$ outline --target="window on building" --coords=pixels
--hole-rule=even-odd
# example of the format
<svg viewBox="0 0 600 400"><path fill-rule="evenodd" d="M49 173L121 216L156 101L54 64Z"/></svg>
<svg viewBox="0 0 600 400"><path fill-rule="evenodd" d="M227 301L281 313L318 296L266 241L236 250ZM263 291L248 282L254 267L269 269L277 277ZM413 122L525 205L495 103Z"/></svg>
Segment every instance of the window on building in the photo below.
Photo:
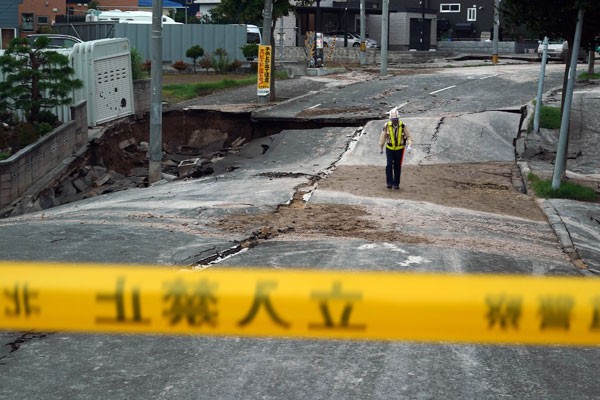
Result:
<svg viewBox="0 0 600 400"><path fill-rule="evenodd" d="M49 24L49 20L47 16L38 16L37 19L37 24L40 25L45 25Z"/></svg>
<svg viewBox="0 0 600 400"><path fill-rule="evenodd" d="M445 4L440 4L440 12L445 13L449 13L460 12L460 4L458 3L443 3Z"/></svg>
<svg viewBox="0 0 600 400"><path fill-rule="evenodd" d="M467 21L476 21L477 8L468 8L467 11Z"/></svg>
<svg viewBox="0 0 600 400"><path fill-rule="evenodd" d="M22 30L25 31L34 31L34 15L30 13L23 13L22 16Z"/></svg>

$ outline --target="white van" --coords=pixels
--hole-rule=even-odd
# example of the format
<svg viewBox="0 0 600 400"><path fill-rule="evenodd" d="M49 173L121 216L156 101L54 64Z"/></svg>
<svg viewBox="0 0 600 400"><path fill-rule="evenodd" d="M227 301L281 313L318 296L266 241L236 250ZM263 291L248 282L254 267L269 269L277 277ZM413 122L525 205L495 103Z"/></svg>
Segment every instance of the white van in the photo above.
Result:
<svg viewBox="0 0 600 400"><path fill-rule="evenodd" d="M86 19L87 22L105 21L114 21L120 23L143 24L152 24L152 12L148 11L122 11L117 9L115 10L97 12L97 10L89 10ZM162 24L182 24L163 14L162 19Z"/></svg>
<svg viewBox="0 0 600 400"><path fill-rule="evenodd" d="M262 36L259 28L255 25L246 25L247 29L247 42L248 44L252 43L261 44L262 42Z"/></svg>

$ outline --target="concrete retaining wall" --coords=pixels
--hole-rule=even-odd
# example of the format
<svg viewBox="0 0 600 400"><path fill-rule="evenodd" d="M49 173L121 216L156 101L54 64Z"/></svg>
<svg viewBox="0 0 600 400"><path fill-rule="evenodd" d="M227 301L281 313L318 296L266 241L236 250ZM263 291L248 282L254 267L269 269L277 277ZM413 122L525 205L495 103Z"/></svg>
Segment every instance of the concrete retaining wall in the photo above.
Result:
<svg viewBox="0 0 600 400"><path fill-rule="evenodd" d="M71 108L72 120L62 125L36 142L21 150L9 158L0 162L0 208L7 206L24 194L32 185L54 168L63 162L63 160L79 150L83 146L87 144L88 137L87 122L87 110L85 101Z"/></svg>
<svg viewBox="0 0 600 400"><path fill-rule="evenodd" d="M152 100L151 83L151 79L143 79L139 80L133 80L134 100L134 107L135 105L134 115L138 115L143 114L150 111L151 104Z"/></svg>
<svg viewBox="0 0 600 400"><path fill-rule="evenodd" d="M452 55L453 51L433 51L427 52L405 51L388 51L388 62L395 64L414 64L431 62L432 59L446 57ZM355 63L358 65L360 61L360 48L353 48L336 47L334 48L325 48L323 53L325 66L337 63ZM308 61L308 51L301 47L285 47L283 57L276 57L275 63L298 62L307 65ZM381 53L380 49L366 49L366 65L380 65Z"/></svg>
<svg viewBox="0 0 600 400"><path fill-rule="evenodd" d="M460 53L473 53L477 54L479 53L492 54L493 48L493 43L490 41L437 41L437 50L442 51ZM498 43L498 54L516 53L516 42L503 42Z"/></svg>

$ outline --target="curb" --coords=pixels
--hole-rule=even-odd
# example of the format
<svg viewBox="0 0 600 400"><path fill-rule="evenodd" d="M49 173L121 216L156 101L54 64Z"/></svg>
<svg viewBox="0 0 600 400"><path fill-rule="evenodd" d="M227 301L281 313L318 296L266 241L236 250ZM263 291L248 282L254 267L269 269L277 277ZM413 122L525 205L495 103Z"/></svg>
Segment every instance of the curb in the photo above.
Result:
<svg viewBox="0 0 600 400"><path fill-rule="evenodd" d="M582 259L573 243L569 232L566 226L555 207L550 204L546 199L542 199L534 198L539 207L546 217L551 227L555 233L563 250L569 257L576 270L586 276L592 277L596 276ZM523 150L527 136L527 129L534 115L528 110L535 109L532 102L528 102L526 105L528 111L526 117L522 120L522 124L519 128L518 136L517 140L522 140ZM531 197L531 191L528 185L528 176L531 170L527 161L522 160L517 162L523 180L525 193ZM517 147L515 147L516 156L520 158L522 153L519 153ZM556 89L552 89L546 93L551 93Z"/></svg>

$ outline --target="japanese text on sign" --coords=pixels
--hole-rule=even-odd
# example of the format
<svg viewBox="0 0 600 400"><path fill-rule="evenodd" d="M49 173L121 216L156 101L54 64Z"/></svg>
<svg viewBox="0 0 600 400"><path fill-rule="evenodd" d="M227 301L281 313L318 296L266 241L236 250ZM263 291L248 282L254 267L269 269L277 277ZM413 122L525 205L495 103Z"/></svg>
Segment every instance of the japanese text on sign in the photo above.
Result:
<svg viewBox="0 0 600 400"><path fill-rule="evenodd" d="M260 45L259 48L258 60L257 83L257 94L260 96L265 96L270 93L271 75L271 64L272 50L271 46L265 45Z"/></svg>

